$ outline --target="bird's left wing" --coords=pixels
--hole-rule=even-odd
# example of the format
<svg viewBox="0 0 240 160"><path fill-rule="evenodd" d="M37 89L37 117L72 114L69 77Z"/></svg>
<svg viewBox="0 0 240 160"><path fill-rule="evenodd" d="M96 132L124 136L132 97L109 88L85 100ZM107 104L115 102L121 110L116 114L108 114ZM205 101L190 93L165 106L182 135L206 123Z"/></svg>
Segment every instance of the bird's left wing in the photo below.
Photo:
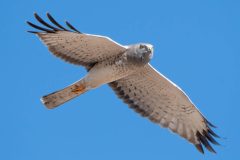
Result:
<svg viewBox="0 0 240 160"><path fill-rule="evenodd" d="M196 146L199 151L203 153L202 143L210 152L215 152L209 143L218 144L214 139L213 136L217 137L217 135L211 130L212 124L206 120L182 90L173 83L158 72L151 66L148 64L138 72L134 74L113 82L109 84L118 96L120 98L132 108L143 116L149 118L151 121L161 125L161 126L166 127L183 137Z"/></svg>
<svg viewBox="0 0 240 160"><path fill-rule="evenodd" d="M127 48L119 44L108 37L96 35L82 33L75 28L68 22L66 20L66 24L69 29L67 29L58 23L56 21L48 12L47 15L48 19L54 24L51 25L43 20L42 18L35 13L34 16L44 27L39 26L27 21L30 26L41 31L28 31L38 35L41 40L47 45L49 50L56 56L68 62L79 65L82 65L88 68L92 65L98 62L114 56L118 56L118 55L123 53Z"/></svg>

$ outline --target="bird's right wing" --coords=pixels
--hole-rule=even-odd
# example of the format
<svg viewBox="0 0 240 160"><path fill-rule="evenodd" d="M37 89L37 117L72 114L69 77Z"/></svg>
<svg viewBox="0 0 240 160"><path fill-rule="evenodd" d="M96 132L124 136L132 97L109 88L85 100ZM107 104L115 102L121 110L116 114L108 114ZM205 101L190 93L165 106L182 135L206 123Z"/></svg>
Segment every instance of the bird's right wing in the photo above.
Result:
<svg viewBox="0 0 240 160"><path fill-rule="evenodd" d="M138 72L129 76L123 78L119 80L112 82L109 84L118 96L120 98L132 108L143 116L149 118L151 121L161 125L170 129L184 138L195 145L200 152L203 152L202 143L210 152L215 152L211 146L209 142L214 144L218 144L212 136L218 137L211 129L212 124L206 120L202 114L198 110L182 90L173 83L158 72L150 65L148 64Z"/></svg>
<svg viewBox="0 0 240 160"><path fill-rule="evenodd" d="M34 15L37 20L47 28L44 28L27 21L30 26L41 31L39 32L33 31L29 31L29 32L37 34L42 41L47 45L49 50L56 56L66 61L74 64L81 65L87 67L98 62L117 55L123 53L127 48L121 45L109 38L104 36L94 35L81 33L70 24L71 23L66 22L67 26L73 31L71 31L65 28L55 21L51 15L47 12L47 16L49 19L55 26L50 25L35 13Z"/></svg>

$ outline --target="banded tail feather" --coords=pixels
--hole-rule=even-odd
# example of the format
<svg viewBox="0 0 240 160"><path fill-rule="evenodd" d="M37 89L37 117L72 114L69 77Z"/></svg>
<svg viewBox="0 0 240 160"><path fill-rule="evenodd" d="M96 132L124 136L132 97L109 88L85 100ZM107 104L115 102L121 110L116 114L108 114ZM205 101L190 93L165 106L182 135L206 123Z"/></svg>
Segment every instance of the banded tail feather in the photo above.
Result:
<svg viewBox="0 0 240 160"><path fill-rule="evenodd" d="M81 80L63 89L49 94L44 96L41 98L41 102L49 109L53 109L66 102L82 94L88 90L83 80Z"/></svg>

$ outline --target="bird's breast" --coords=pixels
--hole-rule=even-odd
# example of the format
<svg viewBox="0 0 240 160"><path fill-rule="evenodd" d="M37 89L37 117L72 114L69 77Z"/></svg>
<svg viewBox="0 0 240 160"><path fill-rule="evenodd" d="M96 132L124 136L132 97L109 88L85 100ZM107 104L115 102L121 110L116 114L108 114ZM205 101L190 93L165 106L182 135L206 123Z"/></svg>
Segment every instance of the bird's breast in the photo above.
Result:
<svg viewBox="0 0 240 160"><path fill-rule="evenodd" d="M136 65L128 62L124 57L116 57L118 58L114 58L97 63L92 69L91 69L86 77L86 81L92 82L91 83L92 87L97 87L103 84L109 83L125 77L133 73L139 69L139 66Z"/></svg>

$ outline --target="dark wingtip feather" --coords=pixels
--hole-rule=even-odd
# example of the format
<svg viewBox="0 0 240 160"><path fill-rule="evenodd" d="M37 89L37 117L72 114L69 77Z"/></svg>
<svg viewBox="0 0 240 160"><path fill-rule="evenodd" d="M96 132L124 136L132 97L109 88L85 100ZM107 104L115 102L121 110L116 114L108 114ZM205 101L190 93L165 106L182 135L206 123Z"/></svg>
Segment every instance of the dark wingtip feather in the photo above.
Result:
<svg viewBox="0 0 240 160"><path fill-rule="evenodd" d="M36 34L40 32L35 31L28 31L26 32Z"/></svg>
<svg viewBox="0 0 240 160"><path fill-rule="evenodd" d="M213 144L217 145L221 145L211 136L212 135L204 130L203 133L206 138Z"/></svg>
<svg viewBox="0 0 240 160"><path fill-rule="evenodd" d="M209 143L206 137L199 132L197 132L196 137L197 135L198 139L201 143L202 144L211 152L213 153L217 153L216 152Z"/></svg>
<svg viewBox="0 0 240 160"><path fill-rule="evenodd" d="M217 138L220 138L220 136L219 136L214 132L213 132L211 128L208 128L208 132L213 136Z"/></svg>
<svg viewBox="0 0 240 160"><path fill-rule="evenodd" d="M205 118L206 123L211 127L216 128L218 128L210 122Z"/></svg>
<svg viewBox="0 0 240 160"><path fill-rule="evenodd" d="M204 151L202 146L200 142L199 144L195 144L195 146L199 152L202 152L200 153L204 154Z"/></svg>
<svg viewBox="0 0 240 160"><path fill-rule="evenodd" d="M67 21L65 21L66 25L71 29L77 32L78 33L82 33L79 31L74 27Z"/></svg>
<svg viewBox="0 0 240 160"><path fill-rule="evenodd" d="M34 15L35 18L42 24L47 27L52 29L56 31L60 29L54 27L47 23L35 12Z"/></svg>
<svg viewBox="0 0 240 160"><path fill-rule="evenodd" d="M40 30L51 33L54 33L54 31L41 27L34 24L28 21L26 21L27 24L36 29Z"/></svg>
<svg viewBox="0 0 240 160"><path fill-rule="evenodd" d="M58 27L66 31L70 31L68 30L62 26L58 23L56 21L50 14L50 13L47 12L47 16L52 23L54 24Z"/></svg>
<svg viewBox="0 0 240 160"><path fill-rule="evenodd" d="M45 26L45 27L42 27L34 24L28 21L26 21L27 24L36 29L49 33L56 33L56 31L67 31L71 32L71 31L65 28L58 23L48 12L46 13L49 20L54 24L53 26L48 23L41 18L36 12L34 12L34 16L38 22ZM81 32L79 31L68 22L66 20L66 24L71 30L81 34ZM27 31L30 33L40 33L37 31ZM48 28L45 28L46 26Z"/></svg>

